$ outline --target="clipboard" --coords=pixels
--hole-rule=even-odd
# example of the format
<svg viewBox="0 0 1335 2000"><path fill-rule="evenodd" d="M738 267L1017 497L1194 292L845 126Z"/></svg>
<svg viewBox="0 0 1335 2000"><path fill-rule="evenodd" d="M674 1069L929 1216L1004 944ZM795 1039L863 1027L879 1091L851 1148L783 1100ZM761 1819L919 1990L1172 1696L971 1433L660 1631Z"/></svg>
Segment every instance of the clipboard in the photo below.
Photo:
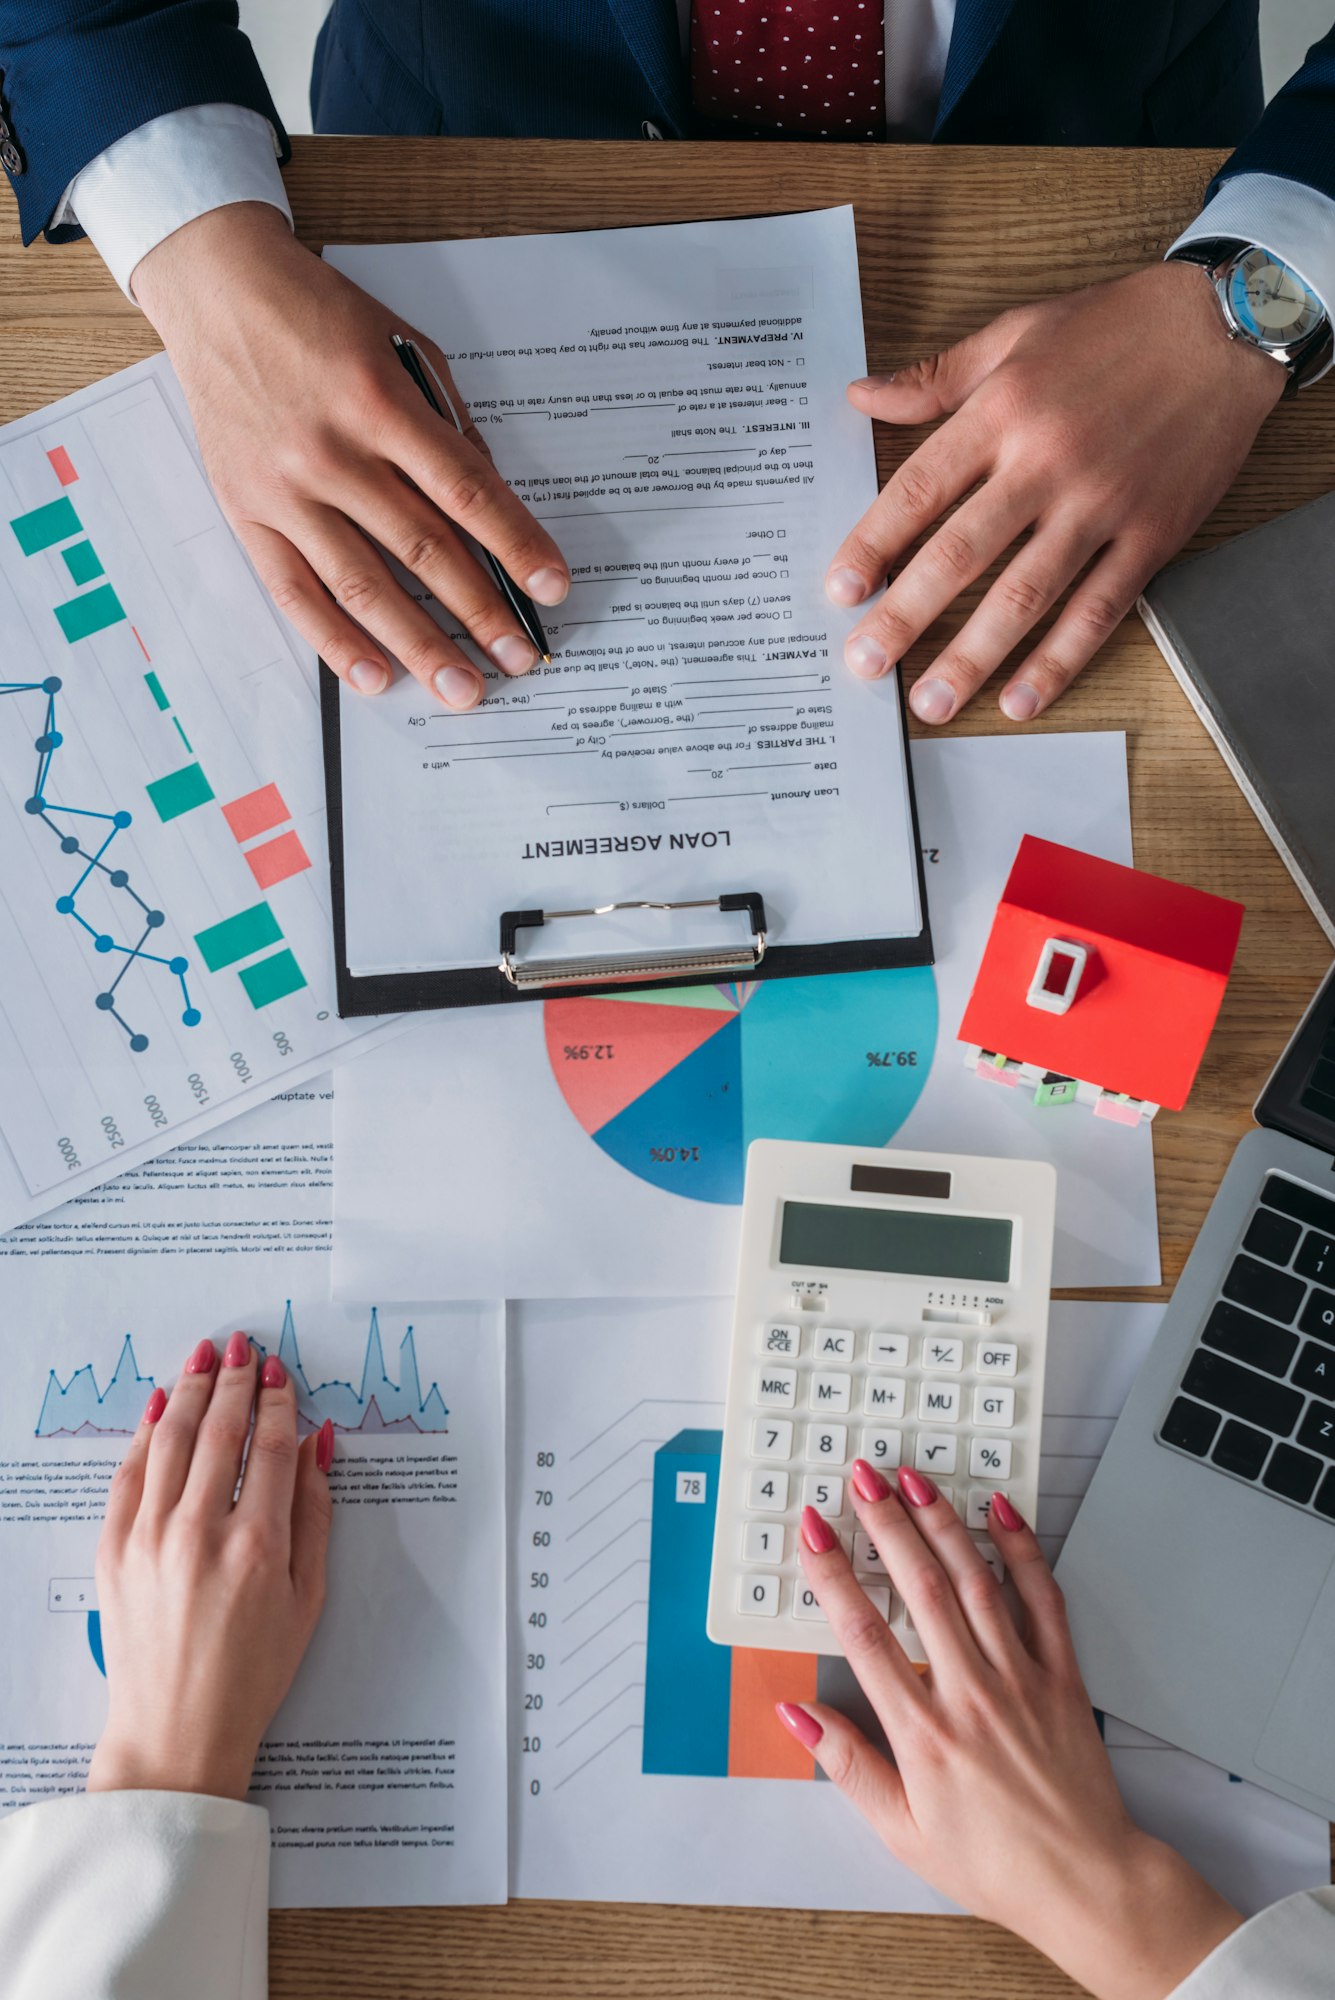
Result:
<svg viewBox="0 0 1335 2000"><path fill-rule="evenodd" d="M576 910L498 909L496 960L474 967L353 974L347 956L340 694L338 679L322 661L318 662L324 758L337 1010L340 1018L520 1002L638 988L667 989L727 979L744 981L924 966L934 962L912 756L898 666L893 671L905 757L907 789L922 924L919 933L810 945L769 945L763 884L739 884L733 892L698 900L604 904ZM572 919L593 920L631 910L663 914L716 910L720 921L719 946L675 950L666 936L660 948L536 957L530 949L538 932L550 939L557 925Z"/></svg>

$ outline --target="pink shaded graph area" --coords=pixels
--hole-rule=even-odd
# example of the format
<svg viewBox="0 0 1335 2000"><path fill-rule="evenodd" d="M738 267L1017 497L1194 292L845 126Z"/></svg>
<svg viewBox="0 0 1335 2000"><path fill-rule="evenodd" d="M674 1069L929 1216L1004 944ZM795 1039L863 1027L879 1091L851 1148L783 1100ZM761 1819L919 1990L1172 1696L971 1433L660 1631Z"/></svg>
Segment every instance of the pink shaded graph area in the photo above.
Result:
<svg viewBox="0 0 1335 2000"><path fill-rule="evenodd" d="M296 831L288 831L275 839L248 850L245 857L260 889L267 889L310 867L311 861Z"/></svg>
<svg viewBox="0 0 1335 2000"><path fill-rule="evenodd" d="M223 806L222 810L235 839L239 842L247 841L289 820L291 815L276 784L270 783Z"/></svg>
<svg viewBox="0 0 1335 2000"><path fill-rule="evenodd" d="M66 487L78 480L78 474L65 447L58 446L48 451L46 455L62 487Z"/></svg>

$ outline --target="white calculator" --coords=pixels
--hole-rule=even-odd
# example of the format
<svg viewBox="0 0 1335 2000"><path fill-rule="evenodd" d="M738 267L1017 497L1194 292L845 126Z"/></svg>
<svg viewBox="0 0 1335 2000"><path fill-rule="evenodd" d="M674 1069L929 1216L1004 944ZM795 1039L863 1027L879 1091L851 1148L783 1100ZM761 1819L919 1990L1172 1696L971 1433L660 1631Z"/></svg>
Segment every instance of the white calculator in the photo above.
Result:
<svg viewBox="0 0 1335 2000"><path fill-rule="evenodd" d="M963 1516L981 1551L1000 1574L1000 1561L985 1529L991 1494L1002 1490L1032 1525L1035 1516L1054 1223L1056 1171L1047 1163L759 1140L748 1151L738 1284L707 1613L708 1636L717 1643L815 1653L840 1651L801 1572L797 1546L802 1508L810 1504L835 1526L864 1585L913 1659L923 1653L851 1504L850 1471L858 1457L890 1474L903 1464L926 1473Z"/></svg>

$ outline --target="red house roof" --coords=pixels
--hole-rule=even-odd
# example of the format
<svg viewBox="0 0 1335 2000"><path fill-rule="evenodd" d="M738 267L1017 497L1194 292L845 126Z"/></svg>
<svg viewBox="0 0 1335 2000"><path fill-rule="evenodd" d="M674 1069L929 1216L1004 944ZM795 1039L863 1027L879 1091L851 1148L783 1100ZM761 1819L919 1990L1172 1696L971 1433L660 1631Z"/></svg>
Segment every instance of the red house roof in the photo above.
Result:
<svg viewBox="0 0 1335 2000"><path fill-rule="evenodd" d="M1024 837L1010 873L959 1032L961 1041L1176 1110L1185 1103L1219 1011L1240 934L1243 905L1031 836ZM1028 1002L1029 990L1046 942L1054 938L1087 947L1089 958L1067 1012L1048 1012Z"/></svg>

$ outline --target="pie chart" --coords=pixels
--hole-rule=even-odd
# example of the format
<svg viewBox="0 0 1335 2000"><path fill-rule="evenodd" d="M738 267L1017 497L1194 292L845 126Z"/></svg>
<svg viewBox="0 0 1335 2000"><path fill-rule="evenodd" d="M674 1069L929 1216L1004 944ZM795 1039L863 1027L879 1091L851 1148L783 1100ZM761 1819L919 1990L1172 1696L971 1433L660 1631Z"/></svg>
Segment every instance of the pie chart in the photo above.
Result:
<svg viewBox="0 0 1335 2000"><path fill-rule="evenodd" d="M741 1203L747 1146L758 1137L875 1146L887 1144L912 1109L928 1076L936 1038L938 1012L934 976L927 967L808 978L714 985L548 1001L544 1009L545 1044L555 1080L572 1114L597 1146L618 1165L654 1186L689 1199L722 1204Z"/></svg>

